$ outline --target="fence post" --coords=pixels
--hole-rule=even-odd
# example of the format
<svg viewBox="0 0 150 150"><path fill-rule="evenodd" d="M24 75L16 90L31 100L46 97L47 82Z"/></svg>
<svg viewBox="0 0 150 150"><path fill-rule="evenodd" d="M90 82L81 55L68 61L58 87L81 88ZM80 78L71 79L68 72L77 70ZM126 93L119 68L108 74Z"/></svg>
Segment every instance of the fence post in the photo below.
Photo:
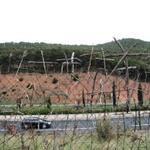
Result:
<svg viewBox="0 0 150 150"><path fill-rule="evenodd" d="M140 105L138 108L138 113L139 125L139 129L141 130L142 129L141 126L141 116L140 109Z"/></svg>

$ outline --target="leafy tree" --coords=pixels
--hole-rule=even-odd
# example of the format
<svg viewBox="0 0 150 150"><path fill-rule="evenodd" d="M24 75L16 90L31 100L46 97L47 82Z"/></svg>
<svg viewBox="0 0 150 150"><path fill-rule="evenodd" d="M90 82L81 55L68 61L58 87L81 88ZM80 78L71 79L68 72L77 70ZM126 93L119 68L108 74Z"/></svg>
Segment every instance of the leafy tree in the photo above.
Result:
<svg viewBox="0 0 150 150"><path fill-rule="evenodd" d="M139 106L143 106L143 92L141 83L139 83L138 90L138 102Z"/></svg>

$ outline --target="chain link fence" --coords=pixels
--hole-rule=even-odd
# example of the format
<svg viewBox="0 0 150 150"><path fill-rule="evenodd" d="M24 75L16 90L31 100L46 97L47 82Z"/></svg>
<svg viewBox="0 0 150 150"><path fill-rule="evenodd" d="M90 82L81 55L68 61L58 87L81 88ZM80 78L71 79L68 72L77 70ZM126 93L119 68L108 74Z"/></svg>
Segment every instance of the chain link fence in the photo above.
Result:
<svg viewBox="0 0 150 150"><path fill-rule="evenodd" d="M138 104L138 87L139 83L138 80L130 80L128 85L126 84L126 79L121 77L105 75L99 72L91 72L85 73L81 72L71 73L53 73L49 74L29 73L19 73L19 68L16 74L1 74L0 77L0 147L1 150L76 150L80 149L87 150L125 150L150 149L150 139L149 135L150 119L149 105L150 95L149 88L150 84L145 82L141 84L143 89L144 103L142 108ZM134 111L127 110L126 102L129 97L130 99L130 109L134 109ZM115 86L115 92L116 102L114 107L113 96L113 89ZM127 92L127 86L128 86L128 95Z"/></svg>

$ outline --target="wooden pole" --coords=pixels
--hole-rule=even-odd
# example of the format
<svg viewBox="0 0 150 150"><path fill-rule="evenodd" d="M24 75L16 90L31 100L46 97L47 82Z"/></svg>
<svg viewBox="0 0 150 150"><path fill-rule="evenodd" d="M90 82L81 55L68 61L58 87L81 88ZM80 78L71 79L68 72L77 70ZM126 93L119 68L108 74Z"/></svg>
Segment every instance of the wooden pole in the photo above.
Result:
<svg viewBox="0 0 150 150"><path fill-rule="evenodd" d="M66 69L68 74L69 69L68 71L68 63L69 65L68 59L66 53L64 53L65 58L66 62L66 66L67 68Z"/></svg>
<svg viewBox="0 0 150 150"><path fill-rule="evenodd" d="M15 77L17 76L20 69L25 56L27 55L27 51L25 50L23 53L23 55L18 67Z"/></svg>
<svg viewBox="0 0 150 150"><path fill-rule="evenodd" d="M130 96L129 83L129 76L128 63L128 58L126 57L124 61L125 66L126 70L126 79L125 77L126 83L127 97L127 107L129 110L130 112ZM120 42L115 39L117 38L114 38L114 39L117 44L121 49L124 54L128 51L126 50L125 50Z"/></svg>
<svg viewBox="0 0 150 150"><path fill-rule="evenodd" d="M106 63L104 50L105 49L101 48L102 52L103 60L104 66L105 76L107 76L107 74Z"/></svg>
<svg viewBox="0 0 150 150"><path fill-rule="evenodd" d="M90 70L92 59L94 48L92 46L91 55L90 53L90 58L88 68L88 75Z"/></svg>
<svg viewBox="0 0 150 150"><path fill-rule="evenodd" d="M47 78L47 72L45 63L43 51L41 49L41 54L43 63L43 67Z"/></svg>

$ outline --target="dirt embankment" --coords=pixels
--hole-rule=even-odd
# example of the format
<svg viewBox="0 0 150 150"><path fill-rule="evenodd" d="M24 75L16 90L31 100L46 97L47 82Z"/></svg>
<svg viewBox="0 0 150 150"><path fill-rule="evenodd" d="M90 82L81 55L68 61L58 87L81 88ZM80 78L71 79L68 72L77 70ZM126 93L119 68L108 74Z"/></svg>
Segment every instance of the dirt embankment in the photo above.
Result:
<svg viewBox="0 0 150 150"><path fill-rule="evenodd" d="M16 102L17 99L20 99L24 103L36 103L34 102L40 103L44 102L49 97L51 97L52 103L81 103L84 96L87 104L91 101L94 103L103 103L105 98L107 102L111 102L112 90L112 82L114 81L116 85L116 92L117 98L119 102L123 102L127 100L126 84L125 80L121 78L116 76L112 76L108 78L101 74L98 74L94 84L95 71L89 74L85 73L79 73L79 81L74 81L70 74L50 74L46 75L38 74L19 74L16 78L14 74L0 75L0 85L1 101L5 101ZM130 96L132 101L137 99L137 92L138 82L130 80L129 82ZM142 83L142 86L144 94L144 99L149 101L150 97L150 93L149 91L150 87L150 83Z"/></svg>

